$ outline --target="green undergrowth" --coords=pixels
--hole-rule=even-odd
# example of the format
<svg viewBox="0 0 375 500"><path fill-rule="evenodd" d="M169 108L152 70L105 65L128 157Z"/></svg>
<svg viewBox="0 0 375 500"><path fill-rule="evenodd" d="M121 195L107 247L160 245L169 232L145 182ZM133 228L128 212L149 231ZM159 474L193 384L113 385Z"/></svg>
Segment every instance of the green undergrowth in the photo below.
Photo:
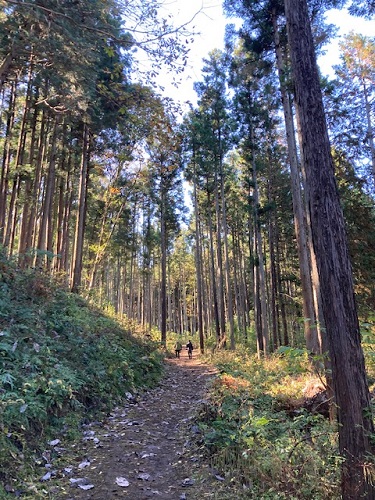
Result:
<svg viewBox="0 0 375 500"><path fill-rule="evenodd" d="M124 397L125 392L156 385L162 373L162 354L155 342L132 336L125 327L113 318L104 315L77 295L69 293L45 276L35 271L22 271L2 258L0 265L0 497L5 495L4 489L16 484L33 474L34 464L49 440L63 437L65 441L76 437L79 425L101 412L107 412Z"/></svg>
<svg viewBox="0 0 375 500"><path fill-rule="evenodd" d="M311 370L306 354L298 350L291 350L283 355L276 355L260 362L256 357L228 352L217 353L211 360L219 370L220 374L213 384L209 397L200 415L200 427L203 437L203 445L216 473L224 478L222 498L284 499L339 499L340 459L338 452L336 426L319 413L313 413L304 408L304 389L309 388L310 392L319 392L320 380Z"/></svg>

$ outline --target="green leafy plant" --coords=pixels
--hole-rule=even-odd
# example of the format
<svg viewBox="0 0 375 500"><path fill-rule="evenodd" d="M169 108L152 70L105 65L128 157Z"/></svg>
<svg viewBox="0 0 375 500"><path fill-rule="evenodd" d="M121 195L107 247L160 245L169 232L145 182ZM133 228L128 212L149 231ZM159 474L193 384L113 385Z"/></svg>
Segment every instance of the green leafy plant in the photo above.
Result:
<svg viewBox="0 0 375 500"><path fill-rule="evenodd" d="M304 407L303 387L314 377L314 372L309 363L306 351L285 349L266 360L260 361L254 356L241 356L228 352L220 352L210 361L216 362L221 374L214 383L208 400L200 415L200 425L206 452L213 466L227 481L231 488L233 497L242 498L278 499L283 498L313 499L339 498L340 466L341 459L338 454L336 427L320 414L307 411Z"/></svg>
<svg viewBox="0 0 375 500"><path fill-rule="evenodd" d="M46 276L37 271L20 271L13 262L3 259L0 286L0 388L0 482L8 480L20 480L31 471L34 458L43 448L45 441L63 431L66 437L75 435L78 423L100 412L108 412L129 391L156 384L162 373L162 353L158 351L157 343L145 337L132 335L127 327L114 317L105 315L80 297L70 293Z"/></svg>

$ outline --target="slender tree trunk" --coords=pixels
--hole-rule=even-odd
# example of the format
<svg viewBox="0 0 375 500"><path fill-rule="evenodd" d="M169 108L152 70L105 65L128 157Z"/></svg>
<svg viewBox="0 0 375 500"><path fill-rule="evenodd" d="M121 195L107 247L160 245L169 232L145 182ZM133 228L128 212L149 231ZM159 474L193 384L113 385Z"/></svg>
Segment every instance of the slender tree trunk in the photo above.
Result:
<svg viewBox="0 0 375 500"><path fill-rule="evenodd" d="M167 317L167 244L166 225L165 202L165 194L162 187L161 198L161 342L166 348Z"/></svg>
<svg viewBox="0 0 375 500"><path fill-rule="evenodd" d="M197 197L196 174L196 167L194 161L194 172L193 187L195 222L195 237L196 241L195 258L196 270L197 292L197 306L198 328L200 346L200 350L203 355L204 352L203 318L202 309L203 305L202 298L202 264L201 247L199 225L200 218L199 217L198 201Z"/></svg>
<svg viewBox="0 0 375 500"><path fill-rule="evenodd" d="M234 320L233 315L233 299L231 278L230 271L229 244L228 246L228 229L226 211L226 204L224 186L224 175L222 154L220 152L219 166L220 164L220 187L221 191L222 211L222 220L224 244L225 262L226 287L227 297L227 307L230 331L230 346L233 351L235 348Z"/></svg>
<svg viewBox="0 0 375 500"><path fill-rule="evenodd" d="M238 245L238 232L234 229L232 230L233 252L233 274L234 296L234 303L235 313L237 318L238 332L244 331L243 318L243 306L242 297L240 292L239 277L240 257L240 253Z"/></svg>
<svg viewBox="0 0 375 500"><path fill-rule="evenodd" d="M211 274L212 296L213 300L214 314L215 321L216 337L217 345L220 346L221 337L220 324L219 309L217 295L216 279L215 264L214 252L213 241L213 235L212 222L210 210L210 201L208 196L208 214L209 234L210 254L211 266L210 264Z"/></svg>
<svg viewBox="0 0 375 500"><path fill-rule="evenodd" d="M250 325L249 311L250 309L248 295L248 289L246 276L246 272L245 257L241 242L242 240L239 234L238 237L238 241L239 263L239 294L241 307L243 318L243 331L244 339L247 340L247 330Z"/></svg>
<svg viewBox="0 0 375 500"><path fill-rule="evenodd" d="M11 255L13 251L13 242L17 218L17 203L21 180L20 169L24 162L27 131L27 124L29 116L31 95L32 88L31 71L30 69L27 90L20 129L16 156L15 159L15 170L11 196L8 209L8 215L6 225L4 241L4 245L8 250L9 255Z"/></svg>
<svg viewBox="0 0 375 500"><path fill-rule="evenodd" d="M74 190L72 185L71 176L71 167L69 167L68 174L66 181L66 191L64 211L63 227L62 242L62 254L61 258L62 262L62 268L65 272L68 279L69 276L70 256L70 223L73 203L74 195Z"/></svg>
<svg viewBox="0 0 375 500"><path fill-rule="evenodd" d="M83 260L83 253L84 235L87 204L87 194L89 170L89 160L88 156L89 152L89 131L87 125L84 123L83 130L82 153L81 161L80 176L78 203L78 209L74 241L73 263L72 274L72 284L71 288L73 293L78 293L81 285L82 268Z"/></svg>
<svg viewBox="0 0 375 500"><path fill-rule="evenodd" d="M28 226L31 215L31 206L33 202L32 195L32 188L33 184L31 176L28 172L25 183L25 191L20 232L19 239L19 247L18 251L20 255L20 265L26 265L29 259L26 258L25 253L28 249L27 244L29 240L28 233ZM37 121L39 112L38 108L34 106L33 116L31 126L30 152L29 153L29 164L33 166L34 162L35 151L37 144ZM37 100L38 92L36 92L35 100Z"/></svg>
<svg viewBox="0 0 375 500"><path fill-rule="evenodd" d="M369 454L373 454L375 450L370 440L374 430L363 353L361 348L359 325L344 220L334 174L334 169L324 112L315 53L308 13L307 2L303 0L285 0L287 26L296 96L296 104L300 122L302 139L302 150L306 171L306 185L308 196L313 240L320 282L323 311L332 367L332 375L337 407L340 452L345 459L342 469L342 493L343 499L375 498L375 486L368 481L365 466Z"/></svg>
<svg viewBox="0 0 375 500"><path fill-rule="evenodd" d="M321 353L321 348L318 336L317 325L317 319L315 313L311 275L310 257L307 238L306 221L304 213L304 205L301 190L301 182L299 170L292 106L287 86L285 64L281 46L276 13L274 9L272 18L276 51L276 57L283 107L290 168L294 219L294 224L299 262L302 296L304 323L304 327L307 349L312 353L317 354Z"/></svg>
<svg viewBox="0 0 375 500"><path fill-rule="evenodd" d="M58 193L57 214L56 235L56 252L57 256L54 265L54 270L61 270L62 257L63 251L64 217L65 209L65 201L66 195L65 191L66 181L66 172L62 171L59 177L58 182Z"/></svg>
<svg viewBox="0 0 375 500"><path fill-rule="evenodd" d="M278 291L280 306L281 320L283 328L283 343L286 347L290 345L288 324L287 321L286 305L285 304L284 291L282 283L282 279L281 265L280 260L281 262L281 254L279 244L278 234L275 235L276 257L276 263L278 282Z"/></svg>
<svg viewBox="0 0 375 500"><path fill-rule="evenodd" d="M272 217L269 223L269 238L270 266L271 288L270 294L271 298L271 308L272 328L272 332L273 350L275 350L279 347L278 342L279 337L278 332L278 325L277 302L277 288L276 267L275 244L274 226L275 222L274 217Z"/></svg>
<svg viewBox="0 0 375 500"><path fill-rule="evenodd" d="M367 122L368 129L367 134L369 141L371 156L371 161L373 178L375 183L375 152L374 135L374 131L371 116L371 102L369 98L369 93L365 81L362 82L364 95L366 112Z"/></svg>
<svg viewBox="0 0 375 500"><path fill-rule="evenodd" d="M9 103L8 107L6 128L4 144L3 145L3 153L1 174L0 181L0 241L3 242L4 240L7 200L7 196L9 180L9 170L12 151L11 145L12 143L13 130L15 112L16 94L17 82L14 82L11 87L9 95Z"/></svg>
<svg viewBox="0 0 375 500"><path fill-rule="evenodd" d="M41 182L44 158L47 150L48 128L48 121L47 112L42 113L39 135L39 139L37 147L37 154L35 172L32 189L31 199L30 214L26 231L27 235L27 240L25 243L26 248L36 248L38 235L37 232L37 220L39 212L39 201L42 197L40 193L42 189Z"/></svg>
<svg viewBox="0 0 375 500"><path fill-rule="evenodd" d="M258 191L257 174L255 162L253 157L253 173L254 195L254 203L255 207L254 212L254 235L258 260L258 272L259 298L261 310L260 311L260 319L262 327L262 349L265 356L267 356L269 349L269 339L268 316L268 312L266 290L266 283L264 265L263 245L260 224L258 218L259 195Z"/></svg>
<svg viewBox="0 0 375 500"><path fill-rule="evenodd" d="M52 221L52 216L53 200L55 189L55 181L56 175L55 166L56 162L57 142L59 123L56 118L51 140L51 147L48 170L45 183L46 184L44 196L44 201L42 207L42 216L39 230L38 249L44 253L48 249L48 234L51 229ZM37 265L41 266L45 260L45 255L40 255L37 259Z"/></svg>
<svg viewBox="0 0 375 500"><path fill-rule="evenodd" d="M219 293L219 298L218 302L219 308L220 325L221 333L220 346L225 346L226 342L226 325L225 302L224 282L224 278L222 256L222 249L221 218L219 202L219 189L217 172L215 169L215 200L216 222L216 243L217 265L217 277Z"/></svg>

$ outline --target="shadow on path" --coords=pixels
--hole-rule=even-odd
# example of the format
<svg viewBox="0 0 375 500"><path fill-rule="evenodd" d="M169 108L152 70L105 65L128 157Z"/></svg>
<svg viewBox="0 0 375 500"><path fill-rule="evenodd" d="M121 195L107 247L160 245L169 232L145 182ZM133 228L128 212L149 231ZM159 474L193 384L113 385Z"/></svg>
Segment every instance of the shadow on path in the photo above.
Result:
<svg viewBox="0 0 375 500"><path fill-rule="evenodd" d="M123 406L116 408L104 422L94 422L86 427L80 452L81 462L66 468L66 477L59 482L63 489L53 498L60 499L84 499L101 500L123 498L138 500L153 498L161 500L178 499L201 499L200 495L194 493L195 483L191 476L194 468L199 467L197 458L190 454L189 445L194 429L194 417L205 396L207 385L216 373L214 368L201 362L195 353L191 361L183 351L180 359L166 359L166 373L159 386L138 397L130 398Z"/></svg>

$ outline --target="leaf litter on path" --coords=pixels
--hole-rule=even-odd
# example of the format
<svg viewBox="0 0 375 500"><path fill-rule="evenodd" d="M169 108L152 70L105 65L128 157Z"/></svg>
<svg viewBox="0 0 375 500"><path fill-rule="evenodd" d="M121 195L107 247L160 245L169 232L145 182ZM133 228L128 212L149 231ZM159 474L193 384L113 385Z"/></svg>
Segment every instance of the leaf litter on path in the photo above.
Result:
<svg viewBox="0 0 375 500"><path fill-rule="evenodd" d="M208 471L208 465L203 466L190 449L197 432L195 416L205 396L207 383L216 375L214 368L204 364L197 359L187 361L183 360L166 360L166 377L159 386L142 394L127 394L122 406L114 409L105 421L88 424L83 434L80 449L75 453L81 453L81 457L77 459L77 465L71 470L71 460L69 464L69 475L64 467L60 474L67 483L61 480L63 495L53 497L58 500L69 497L69 488L76 487L70 497L76 500L82 499L99 500L114 498L119 495L130 500L142 500L150 498L165 500L203 498L195 489L206 488L205 498L209 498L212 483L204 483L198 479L203 470ZM84 469L85 478L75 480L72 475L81 473Z"/></svg>

